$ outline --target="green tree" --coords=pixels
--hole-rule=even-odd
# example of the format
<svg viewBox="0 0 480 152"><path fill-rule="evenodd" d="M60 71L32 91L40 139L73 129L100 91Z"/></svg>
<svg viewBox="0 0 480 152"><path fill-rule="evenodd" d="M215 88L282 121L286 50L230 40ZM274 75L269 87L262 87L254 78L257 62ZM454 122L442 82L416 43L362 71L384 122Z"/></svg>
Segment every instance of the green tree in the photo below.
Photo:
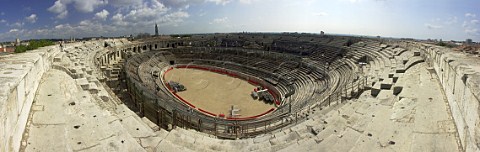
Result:
<svg viewBox="0 0 480 152"><path fill-rule="evenodd" d="M22 53L27 51L27 47L23 45L19 45L21 46L16 46L15 51L15 53Z"/></svg>
<svg viewBox="0 0 480 152"><path fill-rule="evenodd" d="M54 42L53 42L49 40L34 40L30 41L28 46L22 45L16 46L15 51L15 53L21 53L25 52L29 50L33 50L37 49L41 47L47 46L54 45Z"/></svg>

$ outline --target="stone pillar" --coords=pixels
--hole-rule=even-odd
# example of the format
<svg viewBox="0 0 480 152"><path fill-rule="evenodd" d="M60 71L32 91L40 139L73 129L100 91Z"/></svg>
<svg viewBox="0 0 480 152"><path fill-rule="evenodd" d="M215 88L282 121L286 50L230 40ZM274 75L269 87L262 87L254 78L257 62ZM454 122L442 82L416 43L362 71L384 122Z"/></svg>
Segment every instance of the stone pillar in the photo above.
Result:
<svg viewBox="0 0 480 152"><path fill-rule="evenodd" d="M113 53L110 53L110 64L113 64L114 58L114 57Z"/></svg>
<svg viewBox="0 0 480 152"><path fill-rule="evenodd" d="M110 53L109 52L107 60L109 62L107 62L109 66L111 63L112 57Z"/></svg>
<svg viewBox="0 0 480 152"><path fill-rule="evenodd" d="M103 64L101 65L106 66L107 62L107 55L104 55L102 58L102 62Z"/></svg>

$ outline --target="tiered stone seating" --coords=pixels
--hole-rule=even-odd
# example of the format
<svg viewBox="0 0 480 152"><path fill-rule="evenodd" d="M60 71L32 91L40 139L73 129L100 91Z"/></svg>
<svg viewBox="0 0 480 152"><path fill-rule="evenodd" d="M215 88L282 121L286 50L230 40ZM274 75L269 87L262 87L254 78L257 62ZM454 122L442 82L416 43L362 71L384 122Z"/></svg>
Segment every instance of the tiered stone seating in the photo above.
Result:
<svg viewBox="0 0 480 152"><path fill-rule="evenodd" d="M402 73L422 61L421 55L415 51L388 46L374 40L367 39L348 47L344 45L350 40L341 38L321 38L312 36L299 38L293 37L282 38L282 43L278 43L280 49L270 52L265 52L257 50L250 50L223 48L185 48L168 50L175 58L175 64L191 64L219 67L266 79L271 79L278 82L276 86L282 97L286 97L290 93L295 92L287 100L292 106L293 115L284 119L287 121L302 114L306 109L311 110L309 106L317 104L330 95L338 95L345 98L353 89L347 89L360 83L362 75L368 76L370 83L371 95L376 96L383 90L391 90L402 86L396 84L396 79L402 76ZM303 122L252 138L235 140L221 140L199 132L177 128L163 135L157 147L159 151L170 151L174 150L189 151L227 151L233 149L248 151L290 151L294 150L307 151L312 147L333 147L340 151L347 151L352 149L354 145L346 145L335 142L340 141L353 143L358 142L363 131L368 127L374 113L361 102L353 102L348 106L329 107L316 114L308 112L308 119L297 119ZM171 98L165 89L156 90L162 83L160 79L156 79L150 74L153 69L163 70L169 66L161 55L157 55L153 52L147 52L129 58L125 68L132 79L144 83L146 87L156 91L160 98L165 99ZM364 67L360 67L358 61L367 55L371 61ZM239 38L229 38L226 44L231 45ZM84 71L89 76L88 67L73 70ZM81 59L75 59L78 64L82 66ZM79 83L83 83L88 77L84 79L78 79ZM291 41L298 41L300 43L286 44ZM351 107L360 107L359 110L352 110ZM334 101L337 106L343 103ZM287 55L274 52L286 52ZM338 110L338 116L333 114ZM328 114L328 110L335 111ZM306 46L301 48L297 46Z"/></svg>
<svg viewBox="0 0 480 152"><path fill-rule="evenodd" d="M368 69L364 71L370 78L369 82L371 85L372 95L377 96L381 90L390 90L393 88L400 88L395 85L396 80L410 67L415 64L424 61L418 52L419 51L412 51L400 48L394 47L390 47L386 45L382 45L377 42L371 41L363 41L365 42L358 43L351 46L352 49L356 50L356 52L352 52L352 59L356 60L360 59L360 55L368 55L372 60ZM397 91L394 92L398 93Z"/></svg>

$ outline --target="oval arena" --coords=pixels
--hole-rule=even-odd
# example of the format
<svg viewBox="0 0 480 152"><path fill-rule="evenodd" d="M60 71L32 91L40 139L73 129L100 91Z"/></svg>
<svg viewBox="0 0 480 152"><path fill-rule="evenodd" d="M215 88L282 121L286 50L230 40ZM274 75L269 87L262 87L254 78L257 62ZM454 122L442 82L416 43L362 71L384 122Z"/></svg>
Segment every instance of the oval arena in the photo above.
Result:
<svg viewBox="0 0 480 152"><path fill-rule="evenodd" d="M0 60L0 106L1 110L0 151L83 151L232 151L350 151L478 151L479 122L478 111L478 55L453 51L449 48L409 40L292 33L226 33L222 34L200 34L182 37L159 36L133 40L121 39L102 39L52 46L21 54L2 56ZM65 139L53 144L58 138Z"/></svg>
<svg viewBox="0 0 480 152"><path fill-rule="evenodd" d="M168 85L169 90L180 100L189 105L189 107L200 111L210 116L228 119L240 120L255 119L275 110L275 105L279 106L280 102L276 97L276 90L272 91L274 88L270 88L263 86L254 79L246 75L223 69L193 65L178 65L174 67L170 67L164 74L163 80L164 85ZM186 91L178 92L174 91L168 83L173 81L185 85L187 89ZM252 96L253 92L258 92L256 87L261 87L265 92L263 96L268 96L272 97L271 99L263 98L259 98L258 95Z"/></svg>

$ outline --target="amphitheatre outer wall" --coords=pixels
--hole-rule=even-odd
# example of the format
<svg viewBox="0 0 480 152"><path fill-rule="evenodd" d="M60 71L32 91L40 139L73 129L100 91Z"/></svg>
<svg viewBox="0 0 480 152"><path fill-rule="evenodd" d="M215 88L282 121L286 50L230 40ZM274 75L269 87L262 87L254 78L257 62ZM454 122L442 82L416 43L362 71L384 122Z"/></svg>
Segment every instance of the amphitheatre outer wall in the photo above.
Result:
<svg viewBox="0 0 480 152"><path fill-rule="evenodd" d="M30 51L26 53L8 55L0 57L0 151L19 151L22 138L33 101L42 77L45 72L52 68L52 65L54 58L61 50L59 46L55 44L55 46L44 47L37 50Z"/></svg>
<svg viewBox="0 0 480 152"><path fill-rule="evenodd" d="M397 43L402 47L410 49L415 49L424 51L426 61L432 68L437 75L447 98L452 116L454 119L461 144L464 151L480 151L480 71L480 60L475 56L453 51L447 48L409 41Z"/></svg>

